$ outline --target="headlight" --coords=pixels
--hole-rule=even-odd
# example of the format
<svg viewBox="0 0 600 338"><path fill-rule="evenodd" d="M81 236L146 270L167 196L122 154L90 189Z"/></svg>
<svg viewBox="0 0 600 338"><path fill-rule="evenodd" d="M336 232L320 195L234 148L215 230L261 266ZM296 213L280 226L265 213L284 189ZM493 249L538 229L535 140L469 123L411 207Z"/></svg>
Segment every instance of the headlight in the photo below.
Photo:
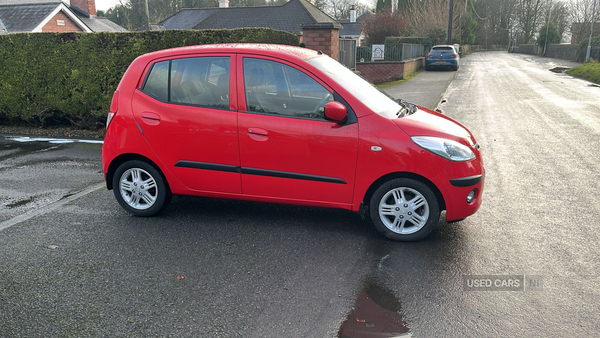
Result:
<svg viewBox="0 0 600 338"><path fill-rule="evenodd" d="M468 161L476 158L474 152L468 147L455 141L442 138L419 136L411 137L412 141L421 147L435 154L452 161Z"/></svg>

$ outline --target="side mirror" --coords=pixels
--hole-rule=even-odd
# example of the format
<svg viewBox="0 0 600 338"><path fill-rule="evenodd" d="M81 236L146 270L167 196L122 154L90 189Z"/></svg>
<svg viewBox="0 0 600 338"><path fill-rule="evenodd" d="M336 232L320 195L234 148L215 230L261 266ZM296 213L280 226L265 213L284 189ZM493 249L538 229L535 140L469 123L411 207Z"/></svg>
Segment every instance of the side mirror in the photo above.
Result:
<svg viewBox="0 0 600 338"><path fill-rule="evenodd" d="M327 120L333 121L337 123L342 123L346 119L347 115L347 110L345 106L341 103L336 101L329 101L325 106L324 113Z"/></svg>

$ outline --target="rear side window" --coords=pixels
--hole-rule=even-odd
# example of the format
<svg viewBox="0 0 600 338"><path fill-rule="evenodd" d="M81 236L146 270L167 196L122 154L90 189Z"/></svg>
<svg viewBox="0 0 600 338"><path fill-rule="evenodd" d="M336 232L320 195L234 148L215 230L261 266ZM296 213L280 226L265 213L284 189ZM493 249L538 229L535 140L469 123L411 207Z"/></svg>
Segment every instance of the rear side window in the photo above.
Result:
<svg viewBox="0 0 600 338"><path fill-rule="evenodd" d="M169 67L169 61L162 61L154 64L149 74L143 89L145 93L161 101L168 102L168 89Z"/></svg>
<svg viewBox="0 0 600 338"><path fill-rule="evenodd" d="M195 57L159 62L154 65L142 90L155 98L165 102L188 105L221 108L229 108L229 77L230 57ZM160 95L155 94L158 90ZM166 72L162 71L166 67Z"/></svg>

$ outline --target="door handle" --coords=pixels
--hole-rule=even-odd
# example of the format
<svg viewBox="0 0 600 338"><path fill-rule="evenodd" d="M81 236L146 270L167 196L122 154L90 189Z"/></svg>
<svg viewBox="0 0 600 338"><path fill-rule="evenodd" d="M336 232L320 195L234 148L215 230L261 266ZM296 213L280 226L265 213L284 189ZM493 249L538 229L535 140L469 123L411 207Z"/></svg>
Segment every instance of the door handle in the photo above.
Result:
<svg viewBox="0 0 600 338"><path fill-rule="evenodd" d="M265 130L260 128L249 128L248 130L249 134L251 134L263 136L268 136L268 131Z"/></svg>
<svg viewBox="0 0 600 338"><path fill-rule="evenodd" d="M249 128L248 130L249 136L252 140L259 141L266 141L268 138L268 131L265 130L260 128Z"/></svg>
<svg viewBox="0 0 600 338"><path fill-rule="evenodd" d="M143 122L149 125L158 125L160 121L160 115L150 112L143 112L141 115Z"/></svg>

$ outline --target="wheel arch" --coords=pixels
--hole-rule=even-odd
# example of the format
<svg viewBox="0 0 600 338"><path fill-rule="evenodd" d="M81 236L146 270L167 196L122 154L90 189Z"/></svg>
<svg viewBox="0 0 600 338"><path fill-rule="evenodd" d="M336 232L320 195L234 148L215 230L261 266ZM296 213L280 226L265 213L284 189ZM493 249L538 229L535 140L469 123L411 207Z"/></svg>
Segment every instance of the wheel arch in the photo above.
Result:
<svg viewBox="0 0 600 338"><path fill-rule="evenodd" d="M375 190L384 183L390 180L400 178L406 178L413 179L427 185L431 189L435 195L439 204L440 210L446 210L446 204L442 194L435 184L426 178L420 175L414 173L408 172L395 172L383 176L373 182L367 190L363 198L364 205L369 205L369 202Z"/></svg>
<svg viewBox="0 0 600 338"><path fill-rule="evenodd" d="M156 169L161 176L165 183L165 185L170 193L170 188L169 183L166 177L160 167L156 165L153 161L146 157L138 154L132 153L125 153L127 154L122 154L113 159L109 166L108 170L106 174L106 183L108 191L113 189L113 178L114 174L119 166L124 163L131 160L137 160L142 161L147 163Z"/></svg>

